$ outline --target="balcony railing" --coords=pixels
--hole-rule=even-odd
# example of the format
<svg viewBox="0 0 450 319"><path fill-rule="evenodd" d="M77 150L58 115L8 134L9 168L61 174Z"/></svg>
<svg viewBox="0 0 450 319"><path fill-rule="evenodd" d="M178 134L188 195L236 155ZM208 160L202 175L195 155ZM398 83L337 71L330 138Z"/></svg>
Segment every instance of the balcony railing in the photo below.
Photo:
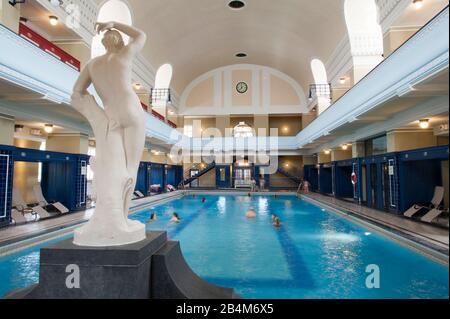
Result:
<svg viewBox="0 0 450 319"><path fill-rule="evenodd" d="M170 89L167 88L163 89L157 88L153 88L151 89L150 100L152 105L161 106L171 102L171 94Z"/></svg>
<svg viewBox="0 0 450 319"><path fill-rule="evenodd" d="M331 84L311 84L310 86L309 95L309 99L320 98L318 97L323 97L327 98L331 100L332 94L331 96L332 92Z"/></svg>
<svg viewBox="0 0 450 319"><path fill-rule="evenodd" d="M80 71L80 61L76 59L72 56L37 33L22 23L19 23L19 35L32 43L41 49L70 66L79 71Z"/></svg>

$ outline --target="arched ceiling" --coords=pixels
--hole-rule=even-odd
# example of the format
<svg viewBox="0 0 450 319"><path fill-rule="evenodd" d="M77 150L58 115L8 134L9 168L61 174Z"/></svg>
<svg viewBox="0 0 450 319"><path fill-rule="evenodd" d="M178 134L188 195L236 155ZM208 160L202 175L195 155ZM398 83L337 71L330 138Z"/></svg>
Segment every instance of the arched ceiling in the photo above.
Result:
<svg viewBox="0 0 450 319"><path fill-rule="evenodd" d="M345 35L346 29L344 14L344 0L283 0L279 1L269 0L244 0L246 7L241 10L231 10L228 6L229 0L127 0L133 12L134 24L148 34L148 42L142 54L156 67L165 63L172 63L174 70L173 87L180 95L188 84L198 76L210 70L231 64L244 63L263 65L278 69L295 79L305 88L313 82L310 66L311 58L319 58L325 62ZM241 59L234 57L237 52L244 52L248 54L247 58Z"/></svg>

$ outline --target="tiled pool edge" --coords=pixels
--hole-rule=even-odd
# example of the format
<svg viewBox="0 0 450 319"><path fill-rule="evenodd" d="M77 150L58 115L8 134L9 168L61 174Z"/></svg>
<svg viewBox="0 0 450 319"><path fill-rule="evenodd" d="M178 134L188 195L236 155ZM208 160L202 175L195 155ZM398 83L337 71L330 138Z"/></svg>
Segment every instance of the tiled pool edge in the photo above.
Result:
<svg viewBox="0 0 450 319"><path fill-rule="evenodd" d="M440 247L435 246L428 242L420 242L417 237L415 237L397 229L395 229L381 222L375 221L371 219L363 217L362 215L349 211L339 207L334 207L334 206L309 197L302 194L301 198L313 204L329 210L337 215L363 227L371 229L383 236L387 237L392 240L403 246L429 258L445 266L449 267L449 256L447 250L445 254Z"/></svg>
<svg viewBox="0 0 450 319"><path fill-rule="evenodd" d="M31 234L22 237L18 237L4 242L0 244L0 257L12 254L18 251L32 247L68 234L72 232L77 228L89 221L84 219L79 221L53 227ZM175 191L177 192L163 194L145 198L139 200L138 204L130 208L130 215L131 215L141 210L157 205L161 205L181 197L185 196L186 192L184 191Z"/></svg>

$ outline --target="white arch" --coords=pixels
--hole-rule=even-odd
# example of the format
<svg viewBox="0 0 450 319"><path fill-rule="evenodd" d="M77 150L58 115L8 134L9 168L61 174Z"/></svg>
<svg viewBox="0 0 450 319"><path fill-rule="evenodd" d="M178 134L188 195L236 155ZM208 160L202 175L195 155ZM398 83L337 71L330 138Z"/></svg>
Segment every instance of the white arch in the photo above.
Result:
<svg viewBox="0 0 450 319"><path fill-rule="evenodd" d="M165 64L160 67L159 68L156 74L155 81L155 88L160 89L165 89L170 88L170 84L172 79L173 71L172 65L170 64Z"/></svg>
<svg viewBox="0 0 450 319"><path fill-rule="evenodd" d="M311 69L313 74L314 80L316 85L326 85L326 89L320 90L320 94L317 95L318 113L320 114L328 108L331 104L331 93L330 88L328 85L329 83L326 68L324 64L321 60L317 59L313 59L311 62Z"/></svg>
<svg viewBox="0 0 450 319"><path fill-rule="evenodd" d="M171 64L165 64L160 66L156 74L155 79L155 89L169 89L171 82L173 73L173 69ZM153 98L152 103L152 107L163 107L167 106L167 102L169 98L169 91L167 90L166 92L162 92L158 94L157 98Z"/></svg>
<svg viewBox="0 0 450 319"><path fill-rule="evenodd" d="M124 1L118 0L108 0L101 5L98 13L97 22L103 22L114 21L129 25L132 25L132 17L131 12L128 5ZM91 57L94 58L98 56L102 55L106 53L105 49L101 43L102 35L96 34L93 38L92 42L91 51ZM122 34L125 44L127 44L129 40L129 37L123 34Z"/></svg>
<svg viewBox="0 0 450 319"><path fill-rule="evenodd" d="M275 106L269 104L265 106L263 101L265 100L270 101L270 77L273 75L283 80L289 84L295 92L299 100L299 105L287 106L290 110L281 112L282 113L297 113L298 109L300 113L308 113L307 104L307 97L301 85L294 79L288 75L276 69L265 66L253 64L233 64L226 66L217 68L209 71L199 76L193 80L187 85L182 94L180 100L180 109L182 113L186 111L186 102L193 89L202 82L210 78L212 78L218 82L216 89L220 91L218 101L219 102L225 99L225 90L226 86L225 82L227 79L226 74L231 76L231 72L237 70L248 70L253 71L254 74L261 74L262 76L261 82L257 87L261 86L261 88L266 90L261 92L262 98L257 108L250 112L259 113L262 107L259 106L270 108ZM226 109L226 106L219 107L211 106L210 110L214 110L216 115ZM201 115L205 115L205 108L201 107L199 111ZM267 80L268 86L264 87L265 81ZM279 111L279 107L278 105L277 111ZM270 110L274 112L276 110Z"/></svg>
<svg viewBox="0 0 450 319"><path fill-rule="evenodd" d="M351 49L355 67L355 83L359 81L366 74L383 60L384 49L382 28L379 22L379 16L378 7L375 0L346 0L344 9L346 22L350 41ZM362 69L358 72L358 67Z"/></svg>
<svg viewBox="0 0 450 319"><path fill-rule="evenodd" d="M311 68L313 75L315 83L316 84L328 84L328 80L327 73L324 63L321 60L317 59L313 59L311 62Z"/></svg>

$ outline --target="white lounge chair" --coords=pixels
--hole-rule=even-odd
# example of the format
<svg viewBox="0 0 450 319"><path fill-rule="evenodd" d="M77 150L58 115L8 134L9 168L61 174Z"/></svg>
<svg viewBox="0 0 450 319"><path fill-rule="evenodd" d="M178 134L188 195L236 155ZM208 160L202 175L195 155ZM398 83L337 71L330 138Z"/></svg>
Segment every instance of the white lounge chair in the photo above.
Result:
<svg viewBox="0 0 450 319"><path fill-rule="evenodd" d="M58 202L53 203L49 204L43 195L42 190L40 183L38 183L33 186L33 192L35 196L39 203L39 206L44 207L51 205L52 206L61 214L65 214L69 212L69 209L65 207L62 203Z"/></svg>
<svg viewBox="0 0 450 319"><path fill-rule="evenodd" d="M14 187L13 188L13 197L12 201L13 207L15 207L17 211L18 211L24 215L28 213L35 216L35 220L39 216L39 219L44 219L52 217L54 217L42 207L40 206L31 207L25 202L19 189Z"/></svg>
<svg viewBox="0 0 450 319"><path fill-rule="evenodd" d="M154 185L150 185L150 194L152 195L157 194L159 193L161 189L161 185L159 184L152 184Z"/></svg>
<svg viewBox="0 0 450 319"><path fill-rule="evenodd" d="M421 218L421 221L425 222L430 223L441 215L444 211L437 208L433 208L435 209L432 209L426 214Z"/></svg>
<svg viewBox="0 0 450 319"><path fill-rule="evenodd" d="M139 198L144 198L145 196L143 193L138 190L137 190L133 193Z"/></svg>
<svg viewBox="0 0 450 319"><path fill-rule="evenodd" d="M423 206L415 204L411 208L407 210L404 214L405 217L411 218L417 214L420 210L424 209L433 210L438 209L443 200L444 196L444 188L438 185L435 189L434 195L431 201L431 202L430 206ZM431 214L430 217L432 216Z"/></svg>
<svg viewBox="0 0 450 319"><path fill-rule="evenodd" d="M11 214L11 215L13 222L14 225L25 224L23 223L28 223L29 221L22 212L21 212L16 209L12 209Z"/></svg>

